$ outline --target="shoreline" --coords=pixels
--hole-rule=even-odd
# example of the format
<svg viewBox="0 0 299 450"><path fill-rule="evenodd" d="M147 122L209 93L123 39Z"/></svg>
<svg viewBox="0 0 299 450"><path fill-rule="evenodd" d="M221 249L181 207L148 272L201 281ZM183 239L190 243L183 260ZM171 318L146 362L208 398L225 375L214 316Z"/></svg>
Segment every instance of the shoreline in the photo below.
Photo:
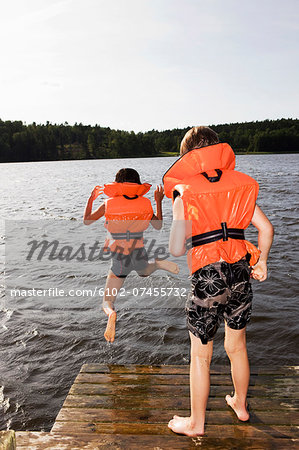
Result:
<svg viewBox="0 0 299 450"><path fill-rule="evenodd" d="M66 159L44 160L40 160L18 161L14 161L0 162L0 164L8 164L31 163L55 162L78 161L96 161L111 160L134 159L145 159L158 158L175 157L179 158L181 154L173 152L165 152L165 154L161 154L153 156L154 155L148 156L133 156L114 158L101 158L79 159ZM299 149L298 151L285 153L286 152L277 153L279 152L234 152L236 156L243 155L249 155L247 156L256 155L292 155L299 154Z"/></svg>
<svg viewBox="0 0 299 450"><path fill-rule="evenodd" d="M274 152L248 152L234 151L234 154L237 155L270 155L275 154L279 155L284 154L299 154L299 149L298 151L290 152L280 152L282 153ZM164 152L164 153L157 156L158 157L170 157L175 156L179 157L180 155L179 153L171 152Z"/></svg>

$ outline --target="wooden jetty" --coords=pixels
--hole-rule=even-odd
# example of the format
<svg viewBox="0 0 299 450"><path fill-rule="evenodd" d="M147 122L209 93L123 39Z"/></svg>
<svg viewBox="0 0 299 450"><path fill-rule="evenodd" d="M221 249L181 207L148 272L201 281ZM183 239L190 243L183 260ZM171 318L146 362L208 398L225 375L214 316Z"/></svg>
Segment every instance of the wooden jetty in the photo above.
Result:
<svg viewBox="0 0 299 450"><path fill-rule="evenodd" d="M84 364L76 378L50 432L15 432L16 448L29 450L42 449L151 449L155 450L170 449L191 449L199 447L205 449L264 449L299 449L298 416L298 367L252 369L248 397L250 412L250 420L246 423L238 421L234 413L225 403L225 394L233 392L229 366L211 368L211 389L206 418L206 433L204 437L191 438L175 434L168 429L167 424L174 414L189 415L189 367L181 365L163 365L157 366Z"/></svg>

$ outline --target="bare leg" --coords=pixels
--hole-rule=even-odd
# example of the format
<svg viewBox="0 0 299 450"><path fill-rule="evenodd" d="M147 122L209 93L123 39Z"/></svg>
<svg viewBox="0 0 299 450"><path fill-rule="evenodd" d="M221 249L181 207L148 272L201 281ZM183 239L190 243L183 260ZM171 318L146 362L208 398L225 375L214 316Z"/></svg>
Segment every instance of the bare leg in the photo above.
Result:
<svg viewBox="0 0 299 450"><path fill-rule="evenodd" d="M172 431L189 436L198 436L204 434L205 413L210 389L210 365L213 349L213 342L211 341L206 345L202 344L200 339L189 333L191 341L191 353L190 376L191 417L182 417L176 416L169 422L168 426Z"/></svg>
<svg viewBox="0 0 299 450"><path fill-rule="evenodd" d="M153 263L149 263L146 269L143 271L142 276L148 276L157 270L164 270L175 274L179 273L179 268L177 264L173 262L166 259L167 260L160 260L156 259Z"/></svg>
<svg viewBox="0 0 299 450"><path fill-rule="evenodd" d="M106 328L104 335L105 339L109 342L113 342L115 337L115 330L116 320L117 316L114 307L114 302L116 298L117 294L119 290L122 286L126 278L122 278L115 276L111 270L110 270L107 277L104 295L103 302L103 309L107 316L108 316L108 320Z"/></svg>
<svg viewBox="0 0 299 450"><path fill-rule="evenodd" d="M234 330L228 327L225 322L225 341L224 346L231 363L231 371L234 388L234 396L227 395L225 399L227 403L235 412L239 420L246 421L249 419L249 414L247 410L247 403L246 398L248 389L250 374L249 364L246 345L246 328L239 330Z"/></svg>

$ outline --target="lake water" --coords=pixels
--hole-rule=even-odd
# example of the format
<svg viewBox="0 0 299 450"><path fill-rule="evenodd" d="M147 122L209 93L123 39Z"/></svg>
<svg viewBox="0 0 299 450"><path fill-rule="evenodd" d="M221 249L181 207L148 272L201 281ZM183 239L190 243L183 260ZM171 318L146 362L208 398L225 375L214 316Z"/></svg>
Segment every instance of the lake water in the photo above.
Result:
<svg viewBox="0 0 299 450"><path fill-rule="evenodd" d="M159 271L145 280L132 273L126 281L125 288L132 295L125 295L117 300L118 321L116 339L113 344L107 344L103 337L107 317L101 310L101 299L97 290L94 295L68 295L61 297L54 290L51 295L14 297L10 293L10 289L62 289L66 292L104 287L109 261L61 261L45 259L24 262L25 245L36 235L41 239L56 239L77 249L83 242L87 246L97 240L102 243L104 239L104 224L99 222L87 227L82 224L82 216L88 196L95 185L113 181L115 173L122 167L133 167L140 172L142 182L159 183L164 172L176 158L152 158L143 159L72 161L1 164L1 225L0 230L1 274L0 323L0 406L2 410L0 429L9 427L14 429L49 430L81 365L86 362L157 364L185 364L189 362L189 339L185 324L183 288L189 289L185 259L179 257L180 274L174 275ZM298 203L298 155L263 155L237 156L237 169L254 177L260 184L259 204L275 226L275 239L269 262L269 279L263 283L253 282L254 302L252 318L247 331L249 357L252 365L293 365L298 363L298 328L296 315L298 290L297 269ZM171 221L171 203L169 199L163 199L164 226L160 233L149 232L149 237L155 239L157 244L167 246L169 228ZM223 326L215 339L213 362L221 364L226 361L223 345ZM170 294L163 298L149 294L154 287L167 287ZM255 230L250 228L245 236L257 243ZM6 246L6 274L4 279L4 250ZM148 294L141 295L141 288L148 288ZM147 195L152 201L154 189Z"/></svg>

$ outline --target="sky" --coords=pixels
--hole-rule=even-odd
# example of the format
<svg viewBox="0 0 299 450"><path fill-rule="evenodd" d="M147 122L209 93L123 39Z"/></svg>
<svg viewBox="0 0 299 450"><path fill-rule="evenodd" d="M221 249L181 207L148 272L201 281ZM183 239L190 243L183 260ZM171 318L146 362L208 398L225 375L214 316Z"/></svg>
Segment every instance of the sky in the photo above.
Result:
<svg viewBox="0 0 299 450"><path fill-rule="evenodd" d="M21 120L27 123L82 123L138 132L154 129L161 130L193 126L283 118L299 118L299 66L298 62L299 0L293 0L73 0L11 0L2 2L0 20L1 53L0 58L0 120Z"/></svg>

